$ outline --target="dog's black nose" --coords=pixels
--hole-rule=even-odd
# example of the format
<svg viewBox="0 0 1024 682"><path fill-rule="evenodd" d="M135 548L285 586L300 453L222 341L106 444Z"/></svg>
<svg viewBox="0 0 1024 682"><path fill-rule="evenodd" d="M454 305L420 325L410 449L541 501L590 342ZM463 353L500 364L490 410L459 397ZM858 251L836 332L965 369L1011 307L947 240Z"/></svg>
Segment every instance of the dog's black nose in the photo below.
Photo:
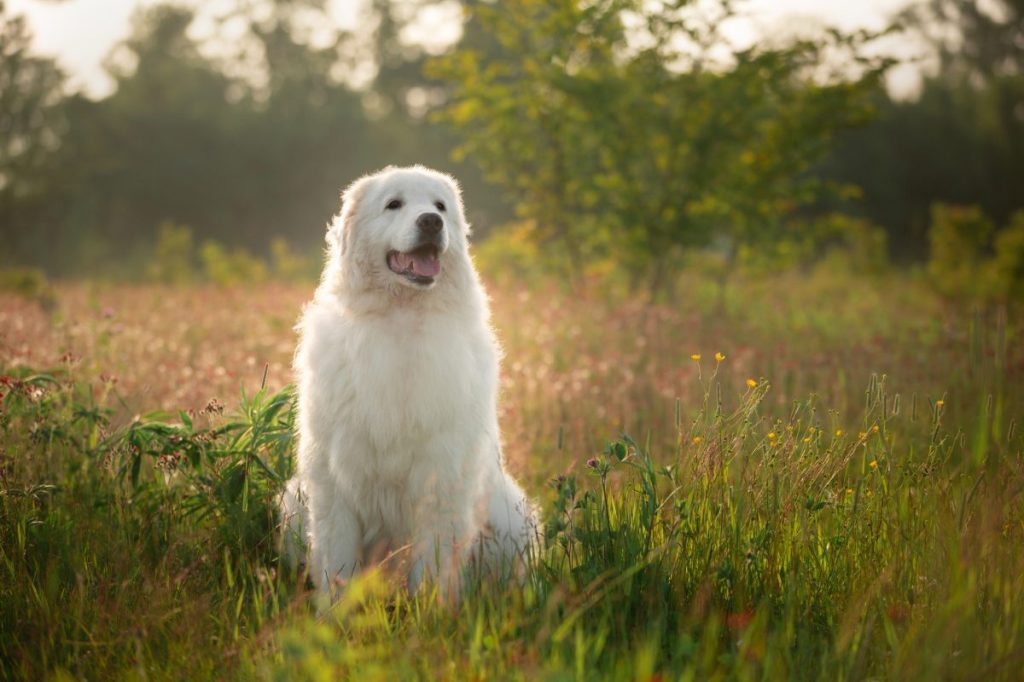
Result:
<svg viewBox="0 0 1024 682"><path fill-rule="evenodd" d="M441 232L443 225L442 217L436 213L428 212L417 216L416 224L422 234L429 236L435 236Z"/></svg>

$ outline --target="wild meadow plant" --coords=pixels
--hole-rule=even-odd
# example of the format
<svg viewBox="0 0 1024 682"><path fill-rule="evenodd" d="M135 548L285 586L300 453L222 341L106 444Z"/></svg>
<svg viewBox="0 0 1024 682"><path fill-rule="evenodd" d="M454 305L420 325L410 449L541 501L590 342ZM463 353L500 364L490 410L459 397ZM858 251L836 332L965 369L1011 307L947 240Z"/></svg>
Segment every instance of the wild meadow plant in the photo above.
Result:
<svg viewBox="0 0 1024 682"><path fill-rule="evenodd" d="M372 568L350 584L337 604L320 613L303 574L287 569L278 556L275 499L291 468L293 401L290 389L244 396L236 411L212 401L203 411L149 414L113 425L114 389L100 390L66 370L44 373L12 368L3 372L0 425L4 445L0 473L0 671L4 678L89 677L332 679L350 678L689 679L1015 679L1024 650L1024 479L1021 434L992 398L961 407L978 415L968 430L947 424L948 395L934 400L895 392L887 376L871 376L855 422L810 396L780 413L767 399L774 389L767 380L748 377L739 391L720 377L730 358L718 352L710 362L693 353L701 401L694 412L676 402L671 448L664 437L615 436L600 452L565 454L583 462L534 492L543 507L544 528L521 570L494 581L469 573L458 606L441 604L430 588L409 596L396 576Z"/></svg>

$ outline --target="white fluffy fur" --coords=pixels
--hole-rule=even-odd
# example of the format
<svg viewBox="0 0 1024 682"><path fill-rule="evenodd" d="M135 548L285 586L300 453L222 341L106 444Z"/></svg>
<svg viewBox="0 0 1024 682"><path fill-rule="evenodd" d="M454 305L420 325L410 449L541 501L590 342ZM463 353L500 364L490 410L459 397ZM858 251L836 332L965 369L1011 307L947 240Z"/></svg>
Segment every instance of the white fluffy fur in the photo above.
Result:
<svg viewBox="0 0 1024 682"><path fill-rule="evenodd" d="M289 483L281 504L286 527L286 546L297 552L296 536L307 544L309 573L324 593L359 570L379 547L410 551L409 589L415 589L427 574L436 578L443 592L457 592L461 566L475 547L482 547L488 559L509 565L525 549L536 529L534 513L520 486L504 471L496 411L500 352L489 324L488 302L468 254L468 229L457 184L449 176L419 166L387 169L356 181L344 192L341 212L328 229L329 250L322 279L298 326L300 340L294 363L298 384L298 473ZM416 219L423 212L437 212L436 201L445 203L441 273L430 287L411 282L387 268L386 253L391 250L407 251L417 244ZM385 208L396 196L405 202L400 211Z"/></svg>

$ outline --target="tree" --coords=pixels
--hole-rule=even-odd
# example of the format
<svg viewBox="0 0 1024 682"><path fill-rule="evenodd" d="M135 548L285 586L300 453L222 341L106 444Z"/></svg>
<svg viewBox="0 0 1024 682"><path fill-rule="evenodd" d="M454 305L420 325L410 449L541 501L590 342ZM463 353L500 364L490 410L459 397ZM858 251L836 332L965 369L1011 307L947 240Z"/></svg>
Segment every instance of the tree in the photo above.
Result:
<svg viewBox="0 0 1024 682"><path fill-rule="evenodd" d="M949 90L954 105L990 145L988 159L991 165L987 180L991 183L993 201L990 208L998 223L1008 221L1011 213L1024 204L1020 198L1020 187L1024 186L1024 0L995 0L990 3L979 3L974 0L932 0L919 11L918 26L927 32L929 26L954 27L953 31L940 31L930 35L940 57L940 69L931 88Z"/></svg>
<svg viewBox="0 0 1024 682"><path fill-rule="evenodd" d="M64 76L52 60L32 56L29 51L31 38L23 17L11 15L0 0L0 237L5 245L5 258L23 258L38 242L39 234L33 234L34 221L47 211L45 199L48 175L54 171L54 155L63 127L63 120L59 107Z"/></svg>
<svg viewBox="0 0 1024 682"><path fill-rule="evenodd" d="M668 269L682 248L707 244L712 235L727 235L732 243L753 241L783 229L786 217L810 202L824 189L808 170L826 152L834 132L863 122L870 111L869 99L889 61L861 57L860 48L873 36L830 33L817 42L798 41L779 47L731 50L723 58L720 28L733 12L729 2L698 6L686 1L651 4L626 0L603 0L599 2L519 0L502 4L473 3L471 19L499 39L500 51L488 55L466 45L430 67L451 84L451 100L443 115L465 138L457 153L476 157L491 178L516 196L519 213L537 220L544 237L564 247L569 270L576 278L590 258L613 255L656 293L668 284ZM830 75L823 83L818 67L827 51L843 51L859 70L850 76Z"/></svg>
<svg viewBox="0 0 1024 682"><path fill-rule="evenodd" d="M112 95L98 102L76 97L68 103L69 129L62 156L77 175L65 203L64 243L116 244L120 253L127 249L143 252L155 244L157 227L167 221L191 227L198 241L212 240L265 253L272 239L281 235L311 250L322 244L323 227L337 209L339 187L366 169L367 125L358 96L331 74L337 57L334 44L318 47L307 43L294 15L308 3L276 2L269 14L240 12L229 17L246 21L249 36L240 42L259 58L247 61L240 53L217 59L208 57L188 32L194 18L191 9L159 4L138 14L133 34L119 48L112 66L118 87ZM110 252L96 254L94 266L111 260Z"/></svg>
<svg viewBox="0 0 1024 682"><path fill-rule="evenodd" d="M1024 3L1019 0L995 0L983 4L970 0L932 0L914 5L899 19L908 31L920 34L938 57L938 69L924 79L921 95L908 101L894 100L879 92L877 104L879 115L872 125L845 135L821 172L823 176L863 187L863 200L843 208L859 212L887 228L895 256L903 260L925 260L928 256L928 229L934 203L978 205L1000 225L1009 224L1011 215L1024 206L1024 134L1024 37Z"/></svg>

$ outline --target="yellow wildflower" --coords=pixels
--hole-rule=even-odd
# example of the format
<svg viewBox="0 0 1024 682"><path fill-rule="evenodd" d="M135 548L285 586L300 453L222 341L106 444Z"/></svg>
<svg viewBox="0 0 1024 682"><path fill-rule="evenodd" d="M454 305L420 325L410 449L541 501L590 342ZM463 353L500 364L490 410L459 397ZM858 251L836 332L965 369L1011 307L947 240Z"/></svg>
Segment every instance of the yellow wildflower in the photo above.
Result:
<svg viewBox="0 0 1024 682"><path fill-rule="evenodd" d="M725 355L720 352L716 352L715 356L716 363L721 363L726 357Z"/></svg>
<svg viewBox="0 0 1024 682"><path fill-rule="evenodd" d="M698 363L701 359L701 355L699 354L693 354L689 357L694 361L698 361Z"/></svg>
<svg viewBox="0 0 1024 682"><path fill-rule="evenodd" d="M878 425L874 425L872 428L872 432L874 433L878 433L879 431L880 430Z"/></svg>
<svg viewBox="0 0 1024 682"><path fill-rule="evenodd" d="M702 437L700 436L694 436L692 440L693 444L695 445L699 445L702 441Z"/></svg>
<svg viewBox="0 0 1024 682"><path fill-rule="evenodd" d="M944 400L940 399L936 401L936 405L937 407L941 407L944 406Z"/></svg>
<svg viewBox="0 0 1024 682"><path fill-rule="evenodd" d="M870 468L875 469L877 468L878 464L877 460L872 460L869 464Z"/></svg>
<svg viewBox="0 0 1024 682"><path fill-rule="evenodd" d="M858 439L862 440L866 438L867 434L866 432L862 431L858 433Z"/></svg>
<svg viewBox="0 0 1024 682"><path fill-rule="evenodd" d="M809 437L805 437L803 440L804 443L809 443L811 442L811 438L808 436Z"/></svg>
<svg viewBox="0 0 1024 682"><path fill-rule="evenodd" d="M746 381L746 385L750 388L754 388L756 387L758 383L755 379L749 377Z"/></svg>
<svg viewBox="0 0 1024 682"><path fill-rule="evenodd" d="M854 490L851 488L847 488L846 491L846 495L852 495L854 494Z"/></svg>
<svg viewBox="0 0 1024 682"><path fill-rule="evenodd" d="M842 437L844 432L843 431L842 429L838 429L837 431L836 429L835 435L837 438Z"/></svg>

